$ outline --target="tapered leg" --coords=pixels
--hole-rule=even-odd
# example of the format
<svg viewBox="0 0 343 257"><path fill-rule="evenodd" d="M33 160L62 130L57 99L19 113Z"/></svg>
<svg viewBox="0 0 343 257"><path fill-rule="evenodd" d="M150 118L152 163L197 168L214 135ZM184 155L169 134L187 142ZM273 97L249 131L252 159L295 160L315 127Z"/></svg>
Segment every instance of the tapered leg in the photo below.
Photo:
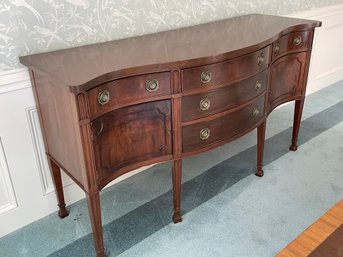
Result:
<svg viewBox="0 0 343 257"><path fill-rule="evenodd" d="M105 252L103 240L102 223L101 218L100 199L99 192L95 192L97 193L90 194L86 193L88 207L91 224L93 232L94 243L96 251L96 256L99 257L105 257Z"/></svg>
<svg viewBox="0 0 343 257"><path fill-rule="evenodd" d="M266 125L266 121L264 121L257 129L257 162L256 171L255 175L261 177L264 175L263 166L264 145L265 141L265 135Z"/></svg>
<svg viewBox="0 0 343 257"><path fill-rule="evenodd" d="M291 151L296 151L297 149L297 144L299 131L301 120L303 107L304 105L304 99L300 99L302 100L297 100L296 99L295 104L294 116L293 125L292 142L290 148Z"/></svg>
<svg viewBox="0 0 343 257"><path fill-rule="evenodd" d="M52 177L55 188L56 195L58 203L59 209L58 214L60 218L64 218L68 216L69 215L69 211L66 208L66 206L64 198L63 187L62 183L60 167L52 160L49 158L50 167L52 172Z"/></svg>
<svg viewBox="0 0 343 257"><path fill-rule="evenodd" d="M181 211L180 209L181 189L181 179L182 165L182 161L183 160L179 159L173 161L172 175L173 185L173 199L174 209L174 213L172 218L174 223L177 223L182 221Z"/></svg>

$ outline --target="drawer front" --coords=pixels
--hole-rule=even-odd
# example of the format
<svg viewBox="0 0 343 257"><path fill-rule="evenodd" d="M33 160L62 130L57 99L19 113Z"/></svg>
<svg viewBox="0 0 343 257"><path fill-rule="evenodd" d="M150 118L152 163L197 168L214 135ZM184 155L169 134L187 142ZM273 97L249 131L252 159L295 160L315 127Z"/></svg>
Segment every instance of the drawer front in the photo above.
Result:
<svg viewBox="0 0 343 257"><path fill-rule="evenodd" d="M263 95L250 104L239 109L235 111L210 121L202 122L183 127L183 152L187 152L190 151L207 146L233 136L245 130L253 127L262 119L264 115L264 111L265 95Z"/></svg>
<svg viewBox="0 0 343 257"><path fill-rule="evenodd" d="M139 163L148 160L172 154L171 127L171 105L170 100L164 100L141 104L124 108L110 112L94 120L91 125L93 132L93 144L96 166L100 183L103 184L108 178L113 176L120 169L126 166Z"/></svg>
<svg viewBox="0 0 343 257"><path fill-rule="evenodd" d="M232 108L249 100L257 96L265 91L267 86L267 69L265 71L245 80L232 84L223 88L217 89L210 92L187 96L182 97L182 117L183 121L186 121L203 117L226 110Z"/></svg>
<svg viewBox="0 0 343 257"><path fill-rule="evenodd" d="M244 78L246 78L266 68L268 64L269 60L269 46L263 49L247 55L224 62L193 68L182 70L182 81L183 91L186 92L192 90L196 90L203 89L204 87L208 88L223 85L230 84Z"/></svg>
<svg viewBox="0 0 343 257"><path fill-rule="evenodd" d="M88 93L90 110L92 115L111 109L115 106L120 106L151 97L155 97L159 96L168 95L171 93L170 82L170 72L164 72L162 73L156 73L125 78L112 81L98 86L98 87L91 89Z"/></svg>
<svg viewBox="0 0 343 257"><path fill-rule="evenodd" d="M277 58L281 55L287 52L298 51L306 51L310 48L311 44L311 41L313 33L312 31L299 31L301 32L296 32L285 35L281 37L276 41L273 44L273 59Z"/></svg>

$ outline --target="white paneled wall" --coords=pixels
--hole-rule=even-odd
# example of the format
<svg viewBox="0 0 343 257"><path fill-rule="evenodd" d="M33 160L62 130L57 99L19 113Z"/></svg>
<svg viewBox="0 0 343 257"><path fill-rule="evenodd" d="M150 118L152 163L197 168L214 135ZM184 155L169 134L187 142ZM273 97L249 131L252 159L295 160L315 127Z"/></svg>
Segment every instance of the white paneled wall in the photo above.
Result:
<svg viewBox="0 0 343 257"><path fill-rule="evenodd" d="M26 69L18 69L0 73L0 237L53 212L57 209L53 186L47 162L39 123L37 110L35 106L30 80ZM323 20L323 27L317 30L309 76L307 93L311 93L342 79L343 78L343 5L334 6L290 15L294 17ZM64 177L65 194L67 205L84 197L83 192L69 179ZM140 171L138 170L129 174L131 175ZM120 178L124 179L128 175Z"/></svg>
<svg viewBox="0 0 343 257"><path fill-rule="evenodd" d="M308 84L307 93L311 93L336 82L343 79L343 4L329 7L322 8L312 11L298 13L290 15L292 17L317 20L322 20L322 27L316 30L311 62Z"/></svg>
<svg viewBox="0 0 343 257"><path fill-rule="evenodd" d="M2 144L1 137L0 140L0 215L3 213L7 212L17 207L17 203L15 195L15 191L12 183L9 171L5 154Z"/></svg>

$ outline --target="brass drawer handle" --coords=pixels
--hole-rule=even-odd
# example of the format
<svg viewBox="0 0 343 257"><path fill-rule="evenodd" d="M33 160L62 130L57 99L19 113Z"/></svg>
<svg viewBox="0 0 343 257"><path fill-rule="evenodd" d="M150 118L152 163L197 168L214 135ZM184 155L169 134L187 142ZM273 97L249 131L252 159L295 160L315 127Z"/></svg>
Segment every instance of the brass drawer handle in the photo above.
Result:
<svg viewBox="0 0 343 257"><path fill-rule="evenodd" d="M203 71L200 76L200 78L201 82L205 84L210 82L212 78L212 72L208 70L204 71Z"/></svg>
<svg viewBox="0 0 343 257"><path fill-rule="evenodd" d="M158 90L159 88L159 84L158 80L154 79L150 79L152 80L147 80L145 83L145 89L149 92L154 92Z"/></svg>
<svg viewBox="0 0 343 257"><path fill-rule="evenodd" d="M98 103L102 105L103 105L107 104L110 100L110 95L109 91L105 89L105 90L102 91L98 93Z"/></svg>
<svg viewBox="0 0 343 257"><path fill-rule="evenodd" d="M275 46L274 50L274 54L278 54L279 50L280 52L280 46L278 42Z"/></svg>
<svg viewBox="0 0 343 257"><path fill-rule="evenodd" d="M205 140L209 138L210 136L210 129L208 128L203 128L202 130L201 128L200 134L200 138L201 140Z"/></svg>
<svg viewBox="0 0 343 257"><path fill-rule="evenodd" d="M203 111L208 110L210 107L211 103L210 99L206 98L202 98L204 99L201 99L200 104L200 109Z"/></svg>
<svg viewBox="0 0 343 257"><path fill-rule="evenodd" d="M301 44L302 40L302 38L299 34L298 36L294 37L293 41L293 45L297 46Z"/></svg>
<svg viewBox="0 0 343 257"><path fill-rule="evenodd" d="M257 61L258 65L264 64L263 63L265 60L263 53L262 53L258 56Z"/></svg>
<svg viewBox="0 0 343 257"><path fill-rule="evenodd" d="M255 85L255 90L257 91L261 90L262 86L262 81L260 80L256 80Z"/></svg>
<svg viewBox="0 0 343 257"><path fill-rule="evenodd" d="M253 117L259 116L260 112L260 109L256 107L256 108L253 109L252 113Z"/></svg>

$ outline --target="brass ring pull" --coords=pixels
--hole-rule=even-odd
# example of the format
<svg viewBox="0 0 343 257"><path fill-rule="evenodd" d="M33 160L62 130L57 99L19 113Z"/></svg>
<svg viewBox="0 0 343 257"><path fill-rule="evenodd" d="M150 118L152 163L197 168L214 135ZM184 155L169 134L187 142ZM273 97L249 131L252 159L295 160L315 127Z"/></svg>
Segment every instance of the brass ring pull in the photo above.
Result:
<svg viewBox="0 0 343 257"><path fill-rule="evenodd" d="M255 85L255 90L257 91L261 90L262 86L262 81L260 80L256 80Z"/></svg>
<svg viewBox="0 0 343 257"><path fill-rule="evenodd" d="M210 107L211 103L210 99L206 98L202 98L204 99L201 99L200 104L200 109L203 111L208 110Z"/></svg>
<svg viewBox="0 0 343 257"><path fill-rule="evenodd" d="M154 92L158 90L159 88L159 84L158 80L154 79L150 79L152 80L147 80L145 83L145 89L149 92Z"/></svg>
<svg viewBox="0 0 343 257"><path fill-rule="evenodd" d="M253 117L255 117L259 115L260 113L260 112L259 108L254 108L252 112Z"/></svg>
<svg viewBox="0 0 343 257"><path fill-rule="evenodd" d="M203 71L200 76L200 78L201 82L205 84L206 83L210 82L212 78L212 72L208 70L204 71Z"/></svg>
<svg viewBox="0 0 343 257"><path fill-rule="evenodd" d="M110 94L108 90L104 90L98 93L98 103L102 105L104 105L108 103L110 99Z"/></svg>
<svg viewBox="0 0 343 257"><path fill-rule="evenodd" d="M258 56L257 61L258 65L264 64L263 63L265 59L263 53L262 53Z"/></svg>
<svg viewBox="0 0 343 257"><path fill-rule="evenodd" d="M302 39L300 35L299 35L295 37L294 37L293 41L293 45L298 46L296 45L300 45L302 41Z"/></svg>
<svg viewBox="0 0 343 257"><path fill-rule="evenodd" d="M205 140L209 138L210 136L210 129L208 128L203 128L202 130L201 128L200 134L200 138L201 140Z"/></svg>

